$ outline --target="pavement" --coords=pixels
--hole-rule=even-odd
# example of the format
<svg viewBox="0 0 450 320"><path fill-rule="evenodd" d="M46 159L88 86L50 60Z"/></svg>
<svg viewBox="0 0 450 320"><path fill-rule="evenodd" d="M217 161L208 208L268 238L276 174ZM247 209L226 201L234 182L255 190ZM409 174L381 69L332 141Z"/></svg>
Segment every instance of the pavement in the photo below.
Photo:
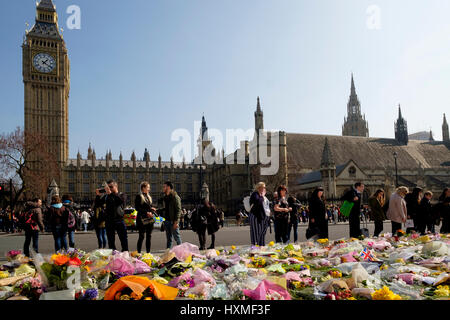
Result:
<svg viewBox="0 0 450 320"><path fill-rule="evenodd" d="M216 248L234 245L250 245L250 237L249 226L225 226L216 233ZM3 260L7 252L11 250L23 250L24 234L10 234L0 233L0 261ZM97 239L94 231L86 232L75 232L75 243L76 247L88 252L97 249ZM329 239L334 240L349 237L349 228L348 223L340 223L338 224L329 224ZM152 234L152 242L151 253L160 253L166 251L166 234L155 229ZM54 242L51 233L42 233L39 238L39 252L45 254L50 254L54 252ZM181 235L182 241L198 245L198 235L191 230L182 230ZM138 232L128 232L129 251L133 251L137 250ZM306 241L306 235L307 224L300 224L298 230L299 242ZM266 244L274 240L274 231L272 225L272 233L268 231L266 235ZM385 222L384 227L384 232L391 232L391 222ZM373 235L374 227L374 223L368 223L369 235ZM121 248L119 239L116 236L116 245L119 250ZM211 245L211 239L209 235L207 238L207 246ZM144 239L143 250L145 250L145 241ZM293 236L291 231L291 240L293 240Z"/></svg>

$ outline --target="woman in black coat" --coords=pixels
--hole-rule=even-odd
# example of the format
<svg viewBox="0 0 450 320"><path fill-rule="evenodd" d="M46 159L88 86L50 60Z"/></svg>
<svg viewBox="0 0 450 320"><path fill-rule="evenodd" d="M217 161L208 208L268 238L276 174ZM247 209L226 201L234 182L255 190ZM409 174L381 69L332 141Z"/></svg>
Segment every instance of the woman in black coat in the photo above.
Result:
<svg viewBox="0 0 450 320"><path fill-rule="evenodd" d="M151 245L151 235L153 230L154 222L154 216L156 209L152 205L152 199L149 194L150 190L150 186L148 182L141 182L141 193L136 196L135 201L135 208L137 212L137 216L136 225L139 232L139 236L137 244L137 251L141 254L142 244L145 236L146 238L146 247L147 253L150 253Z"/></svg>
<svg viewBox="0 0 450 320"><path fill-rule="evenodd" d="M208 220L210 217L211 206L208 200L205 199L202 205L198 207L194 212L192 218L192 223L193 231L197 233L199 240L200 250L206 250L206 232L208 229Z"/></svg>
<svg viewBox="0 0 450 320"><path fill-rule="evenodd" d="M320 239L324 239L328 238L328 225L326 217L325 218L326 213L326 209L324 197L324 189L320 187L315 189L309 201L309 212L310 210L309 217L310 215L309 224L309 228L312 230L317 230Z"/></svg>
<svg viewBox="0 0 450 320"><path fill-rule="evenodd" d="M211 243L210 247L207 248L209 249L214 249L215 247L215 234L220 228L220 224L219 213L216 207L213 203L210 203L210 209L209 214L207 217L207 227L208 235L211 235Z"/></svg>
<svg viewBox="0 0 450 320"><path fill-rule="evenodd" d="M417 219L419 214L420 208L420 204L422 197L423 191L421 188L415 187L411 193L409 193L405 196L405 200L407 208L407 219L412 219L414 222L414 227L415 231L418 231L419 227L419 222ZM409 228L405 231L408 233L410 232L412 228Z"/></svg>
<svg viewBox="0 0 450 320"><path fill-rule="evenodd" d="M372 197L369 198L368 203L370 210L370 215L375 224L374 237L378 237L383 229L383 223L386 219L385 208L385 194L383 189L378 189Z"/></svg>

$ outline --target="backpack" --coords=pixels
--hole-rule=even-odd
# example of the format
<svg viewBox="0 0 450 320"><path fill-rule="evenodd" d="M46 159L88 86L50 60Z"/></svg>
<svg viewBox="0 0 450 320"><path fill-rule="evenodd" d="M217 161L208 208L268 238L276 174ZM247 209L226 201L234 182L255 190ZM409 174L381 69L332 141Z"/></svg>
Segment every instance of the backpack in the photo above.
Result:
<svg viewBox="0 0 450 320"><path fill-rule="evenodd" d="M68 210L68 228L74 228L76 224L76 219L74 215L71 211L72 210Z"/></svg>
<svg viewBox="0 0 450 320"><path fill-rule="evenodd" d="M243 200L243 203L244 207L247 212L250 212L252 208L252 205L250 205L250 196L246 196Z"/></svg>
<svg viewBox="0 0 450 320"><path fill-rule="evenodd" d="M25 212L24 215L25 226L26 226L32 230L35 231L39 230L38 224L36 222L34 218L34 215L32 210Z"/></svg>

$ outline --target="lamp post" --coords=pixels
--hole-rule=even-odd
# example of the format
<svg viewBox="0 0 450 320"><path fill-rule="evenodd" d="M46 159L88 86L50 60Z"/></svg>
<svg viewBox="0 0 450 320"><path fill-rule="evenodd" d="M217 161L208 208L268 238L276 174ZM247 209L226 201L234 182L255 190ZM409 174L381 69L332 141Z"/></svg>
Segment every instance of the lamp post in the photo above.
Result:
<svg viewBox="0 0 450 320"><path fill-rule="evenodd" d="M394 152L393 154L395 162L395 167L396 183L396 187L397 189L399 185L398 184L398 171L397 160L398 156L397 152Z"/></svg>

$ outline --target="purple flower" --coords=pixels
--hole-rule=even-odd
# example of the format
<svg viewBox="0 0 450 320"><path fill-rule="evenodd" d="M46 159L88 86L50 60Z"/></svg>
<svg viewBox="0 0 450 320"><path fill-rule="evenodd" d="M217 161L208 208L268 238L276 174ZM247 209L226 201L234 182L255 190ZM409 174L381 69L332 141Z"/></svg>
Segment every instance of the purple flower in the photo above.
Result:
<svg viewBox="0 0 450 320"><path fill-rule="evenodd" d="M98 296L98 290L96 289L87 289L83 297L83 300L93 300L97 298Z"/></svg>

